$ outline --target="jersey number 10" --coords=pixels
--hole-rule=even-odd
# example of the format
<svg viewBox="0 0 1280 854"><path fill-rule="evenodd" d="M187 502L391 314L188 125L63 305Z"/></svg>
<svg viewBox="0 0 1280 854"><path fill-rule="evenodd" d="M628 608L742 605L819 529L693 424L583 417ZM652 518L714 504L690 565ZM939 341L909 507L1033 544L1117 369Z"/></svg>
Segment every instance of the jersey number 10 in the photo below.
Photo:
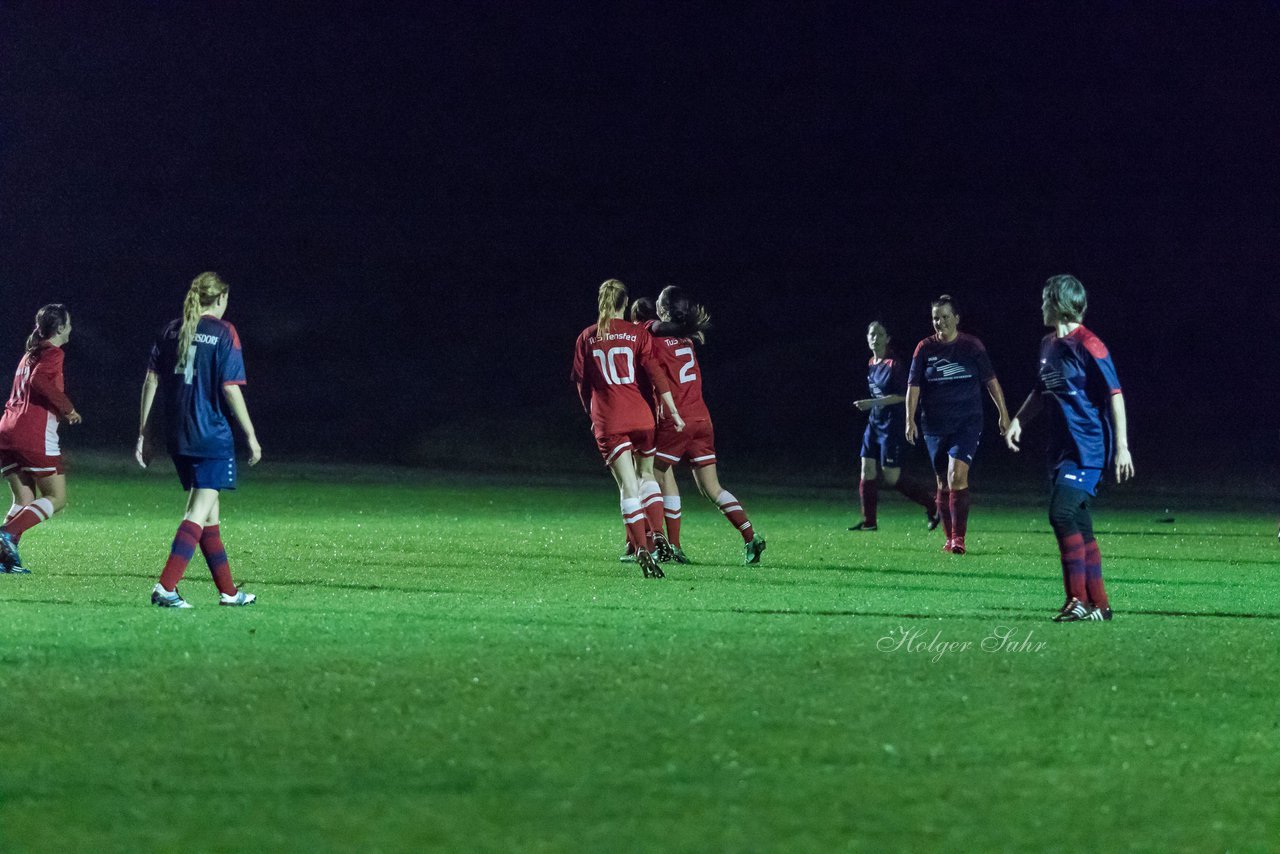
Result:
<svg viewBox="0 0 1280 854"><path fill-rule="evenodd" d="M593 349L592 354L599 364L601 373L607 384L612 385L620 385L631 384L635 383L634 358L633 350L626 347L615 347L605 351ZM617 356L623 356L625 364L624 371L619 371Z"/></svg>

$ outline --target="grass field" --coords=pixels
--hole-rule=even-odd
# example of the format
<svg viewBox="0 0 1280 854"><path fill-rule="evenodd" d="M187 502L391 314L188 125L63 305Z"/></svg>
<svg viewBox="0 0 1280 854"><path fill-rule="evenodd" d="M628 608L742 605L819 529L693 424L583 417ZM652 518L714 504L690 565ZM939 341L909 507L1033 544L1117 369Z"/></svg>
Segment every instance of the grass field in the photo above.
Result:
<svg viewBox="0 0 1280 854"><path fill-rule="evenodd" d="M1099 508L1098 526L1116 621L1056 626L1047 619L1062 601L1055 549L1037 495L999 507L976 499L967 557L943 556L916 511L886 497L877 534L846 533L850 514L840 496L733 486L770 542L761 567L742 568L736 533L695 495L687 496L683 543L697 566L670 566L667 580L647 580L615 559L621 543L616 497L606 480L512 487L495 481L410 476L340 485L337 477L262 468L224 502L224 533L236 578L260 599L251 609L222 608L199 556L180 589L196 609L166 612L146 604L180 513L181 496L170 477L75 473L72 509L23 538L23 554L33 576L0 576L0 851L425 850L641 851L1036 850L1263 851L1280 841L1280 576L1273 516L1196 512L1159 525L1152 510Z"/></svg>

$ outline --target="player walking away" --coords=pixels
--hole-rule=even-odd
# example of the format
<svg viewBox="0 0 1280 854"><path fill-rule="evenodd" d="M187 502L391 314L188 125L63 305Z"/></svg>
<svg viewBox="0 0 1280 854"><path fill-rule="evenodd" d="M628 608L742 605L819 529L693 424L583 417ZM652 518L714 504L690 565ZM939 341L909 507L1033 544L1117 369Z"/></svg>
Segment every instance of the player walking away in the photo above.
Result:
<svg viewBox="0 0 1280 854"><path fill-rule="evenodd" d="M1048 459L1050 474L1049 518L1059 546L1066 602L1053 619L1058 622L1113 619L1103 582L1100 551L1093 533L1091 505L1106 468L1113 464L1117 483L1134 476L1135 471L1128 445L1125 403L1114 364L1104 343L1082 324L1088 300L1083 285L1069 274L1048 278L1042 293L1043 323L1053 331L1041 340L1037 383L1006 430L1006 444L1016 452L1023 427L1044 407L1049 413Z"/></svg>
<svg viewBox="0 0 1280 854"><path fill-rule="evenodd" d="M922 430L937 482L936 504L942 519L946 540L942 550L955 554L966 554L965 540L970 503L968 476L980 440L983 423L981 392L984 385L997 408L1000 433L1004 435L1010 423L1003 392L982 342L975 337L958 331L959 316L952 296L944 295L933 301L931 316L935 334L920 341L915 350L910 367L906 400L905 438L912 445ZM916 427L917 408L924 410L921 427Z"/></svg>
<svg viewBox="0 0 1280 854"><path fill-rule="evenodd" d="M861 446L861 473L859 485L861 520L847 530L854 531L874 531L878 529L877 518L879 483L889 488L895 488L906 497L925 508L928 528L933 531L940 522L935 494L914 479L902 474L901 464L904 448L905 401L907 388L907 365L889 353L890 336L881 322L874 321L868 325L867 342L872 354L868 364L867 384L871 397L855 401L854 406L869 414Z"/></svg>
<svg viewBox="0 0 1280 854"><path fill-rule="evenodd" d="M713 427L709 411L702 397L702 370L696 358L695 345L703 343L710 319L704 308L692 302L685 291L677 286L667 286L659 295L657 306L659 320L648 327L653 336L656 359L685 420L684 429L680 429L672 413L662 410L658 419L656 462L668 535L676 561L689 563L680 545L681 502L673 467L685 459L690 463L699 491L715 504L744 539L744 564L758 564L766 545L765 538L756 533L740 501L720 485L717 474Z"/></svg>
<svg viewBox="0 0 1280 854"><path fill-rule="evenodd" d="M63 349L72 332L71 315L64 304L49 304L37 311L34 328L26 341L26 351L16 370L11 395L0 418L0 468L12 489L13 503L0 530L0 571L8 573L27 573L16 547L25 531L47 520L67 505L67 490L58 434L59 423L80 424L82 418L65 392L63 372Z"/></svg>
<svg viewBox="0 0 1280 854"><path fill-rule="evenodd" d="M659 563L672 561L676 557L663 530L663 514L662 493L655 475L652 456L637 456L635 460L642 507L650 533L652 551ZM641 297L630 302L629 318L633 323L642 324L657 319L656 303L651 298ZM625 549L619 560L625 563L637 562L637 554L630 540L626 535L627 530L624 523ZM656 421L657 405L653 399L652 386L646 383L640 385L640 390Z"/></svg>
<svg viewBox="0 0 1280 854"><path fill-rule="evenodd" d="M256 596L235 588L220 531L220 491L236 489L236 459L230 417L238 423L250 447L249 465L256 465L263 455L240 388L246 381L241 345L235 326L222 319L228 305L228 286L216 273L206 272L194 278L184 300L182 319L173 320L161 330L151 350L141 398L140 427L136 457L144 468L151 459L151 417L157 396L164 422L166 445L188 498L185 512L159 580L151 594L151 602L160 607L191 608L176 589L197 546L201 549L220 594L219 605L238 606L253 604Z"/></svg>
<svg viewBox="0 0 1280 854"><path fill-rule="evenodd" d="M641 392L642 382L652 383L664 405L670 407L678 429L684 429L667 384L654 364L652 339L644 327L624 319L629 298L625 284L610 278L599 287L597 323L584 329L576 340L571 376L585 412L589 413L597 447L619 487L621 509L630 544L645 578L665 577L652 552L658 548L642 506L637 461L655 454L653 411Z"/></svg>

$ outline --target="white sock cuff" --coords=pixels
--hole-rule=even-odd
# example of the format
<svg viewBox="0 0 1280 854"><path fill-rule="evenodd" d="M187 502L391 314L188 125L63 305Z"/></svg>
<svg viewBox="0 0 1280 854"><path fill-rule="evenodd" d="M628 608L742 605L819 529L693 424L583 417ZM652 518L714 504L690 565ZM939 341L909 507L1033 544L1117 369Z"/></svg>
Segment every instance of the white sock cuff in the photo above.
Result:
<svg viewBox="0 0 1280 854"><path fill-rule="evenodd" d="M23 510L25 506L17 503L14 503L11 507L6 516L6 521L10 520Z"/></svg>
<svg viewBox="0 0 1280 854"><path fill-rule="evenodd" d="M737 499L730 493L726 490L722 490L716 499L717 505L722 506L729 503L736 503Z"/></svg>
<svg viewBox="0 0 1280 854"><path fill-rule="evenodd" d="M662 500L665 510L670 511L679 512L681 509L681 496L664 496Z"/></svg>
<svg viewBox="0 0 1280 854"><path fill-rule="evenodd" d="M39 507L46 519L52 516L55 511L54 505L50 499L42 497L33 502L33 507Z"/></svg>
<svg viewBox="0 0 1280 854"><path fill-rule="evenodd" d="M653 496L661 494L661 490L656 481L646 480L640 483L640 496L642 500L647 503L647 500Z"/></svg>
<svg viewBox="0 0 1280 854"><path fill-rule="evenodd" d="M641 511L641 501L637 498L623 498L621 501L621 511L624 516L628 516Z"/></svg>

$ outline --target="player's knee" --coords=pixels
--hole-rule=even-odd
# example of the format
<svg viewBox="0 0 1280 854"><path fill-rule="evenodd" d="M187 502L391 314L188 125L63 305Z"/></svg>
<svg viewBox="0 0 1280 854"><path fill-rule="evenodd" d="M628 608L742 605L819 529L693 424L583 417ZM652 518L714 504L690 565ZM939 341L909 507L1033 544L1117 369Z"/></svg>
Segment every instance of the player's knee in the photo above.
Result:
<svg viewBox="0 0 1280 854"><path fill-rule="evenodd" d="M882 471L883 483L885 487L891 488L897 485L900 475L900 470L895 468L884 468Z"/></svg>

